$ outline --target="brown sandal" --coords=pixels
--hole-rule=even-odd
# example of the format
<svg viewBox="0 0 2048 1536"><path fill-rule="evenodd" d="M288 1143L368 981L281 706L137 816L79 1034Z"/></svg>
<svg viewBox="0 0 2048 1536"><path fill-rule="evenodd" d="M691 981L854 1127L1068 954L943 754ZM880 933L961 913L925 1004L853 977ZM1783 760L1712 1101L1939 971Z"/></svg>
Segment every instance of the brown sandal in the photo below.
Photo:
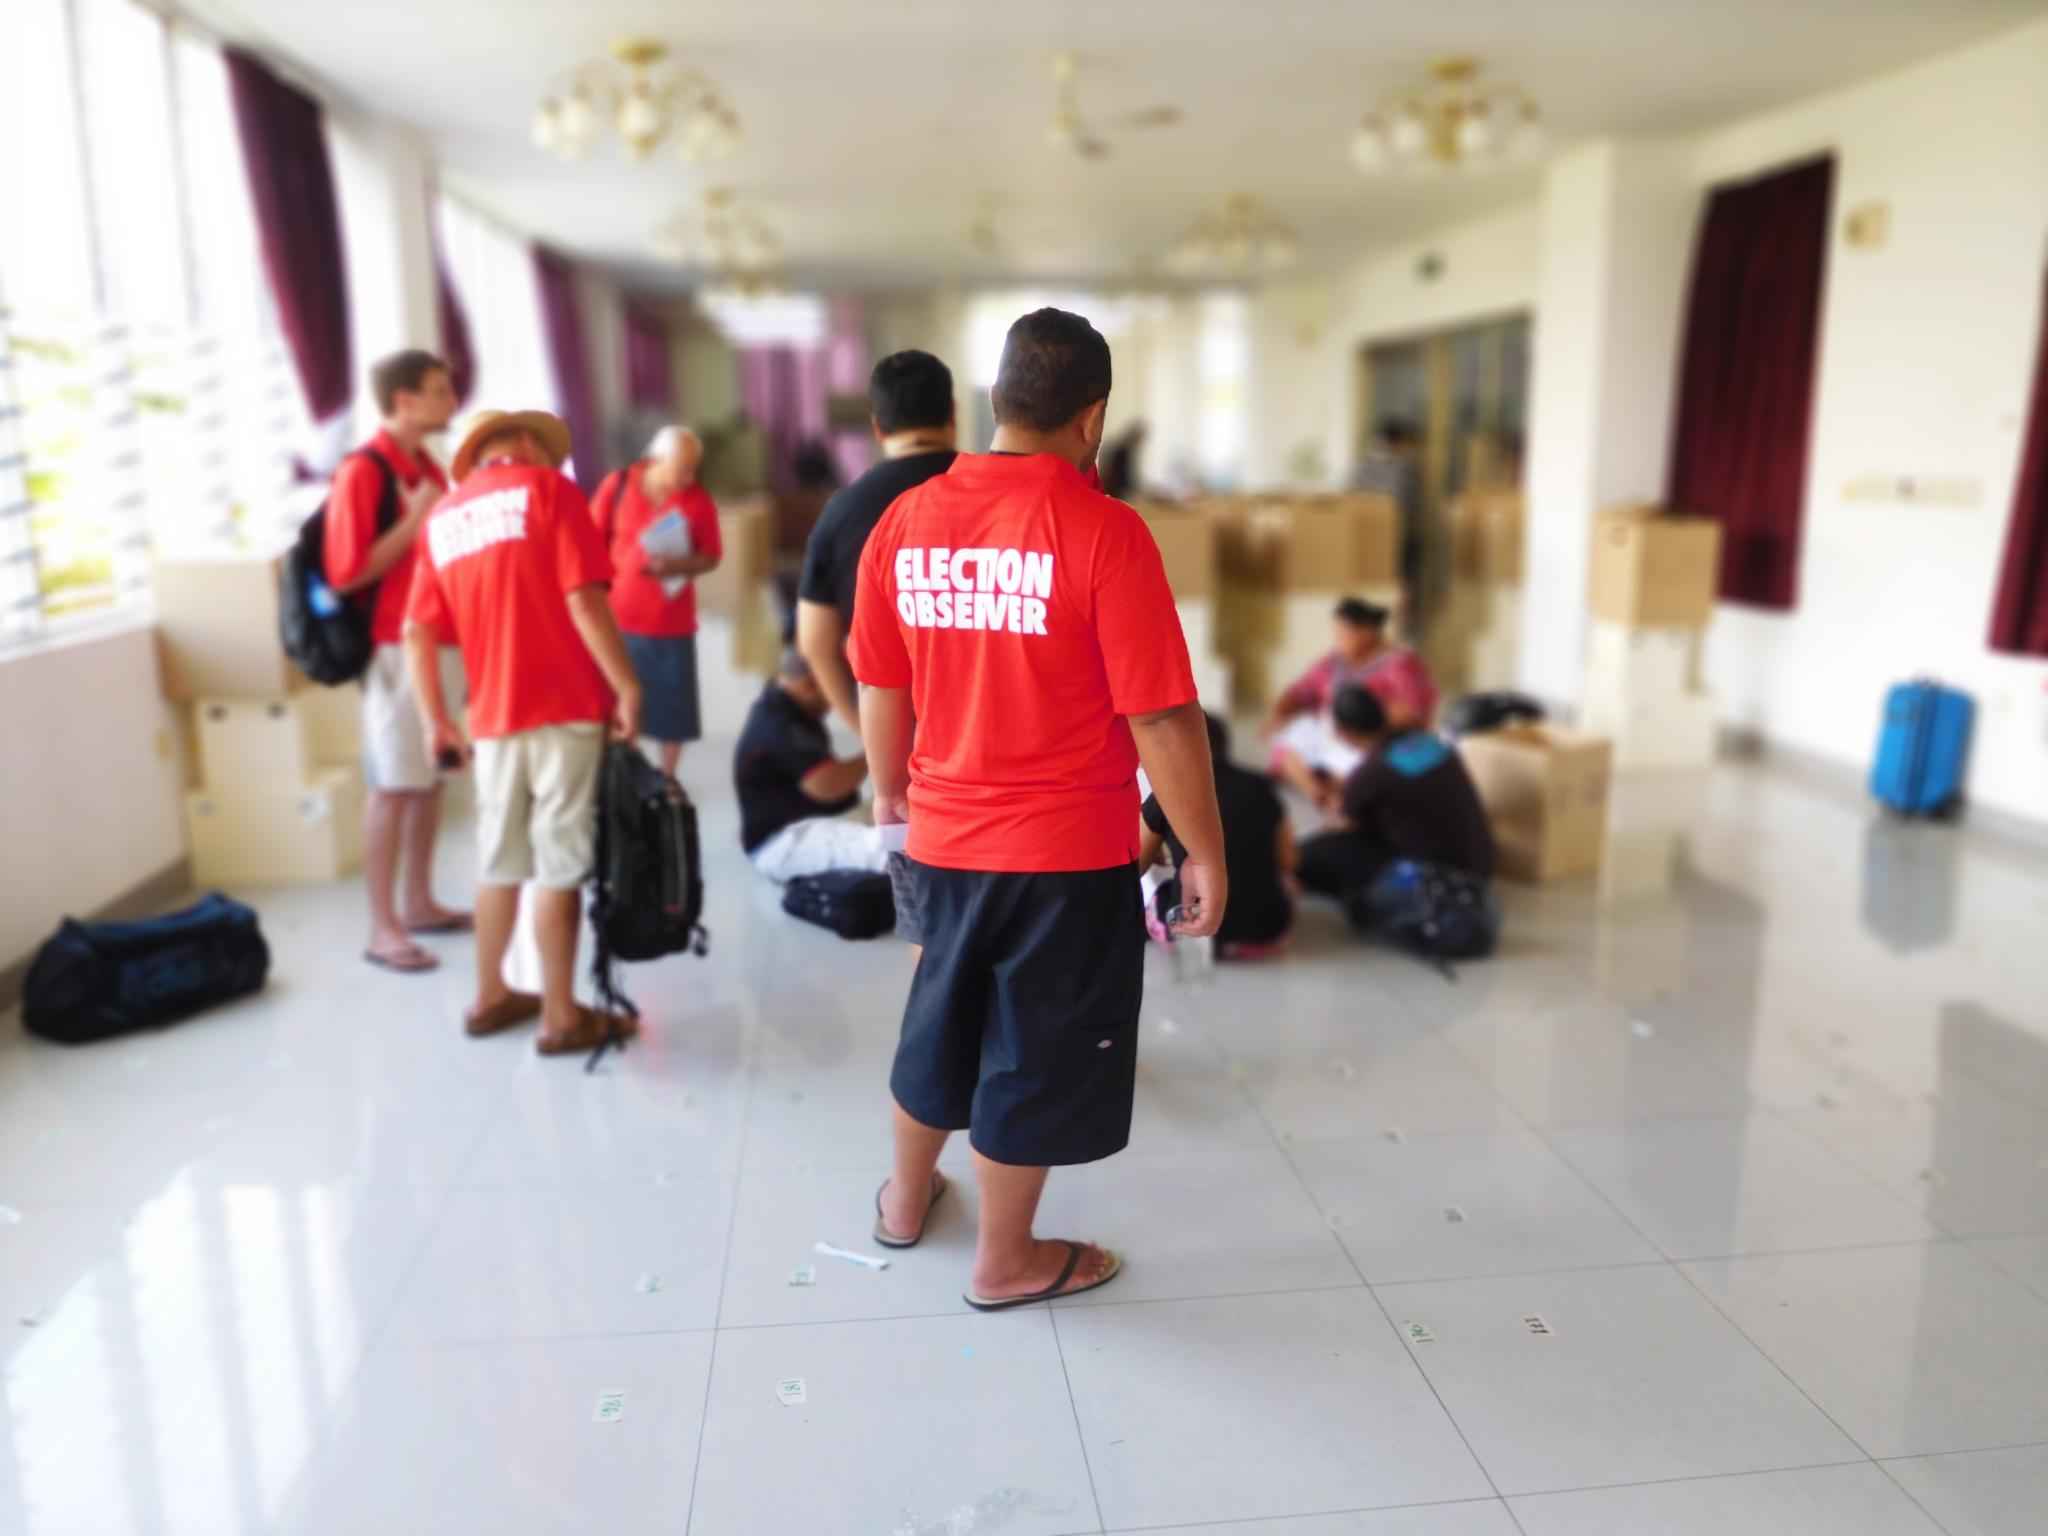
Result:
<svg viewBox="0 0 2048 1536"><path fill-rule="evenodd" d="M538 1016L541 1011L542 999L536 995L513 991L480 1011L468 1014L465 1019L465 1031L471 1037L482 1038L526 1022Z"/></svg>
<svg viewBox="0 0 2048 1536"><path fill-rule="evenodd" d="M608 1016L597 1009L585 1006L579 1008L577 1026L566 1034L554 1034L544 1030L536 1041L537 1053L548 1056L583 1053L594 1049L605 1040L614 1022L621 1040L630 1038L638 1033L638 1021L627 1015Z"/></svg>

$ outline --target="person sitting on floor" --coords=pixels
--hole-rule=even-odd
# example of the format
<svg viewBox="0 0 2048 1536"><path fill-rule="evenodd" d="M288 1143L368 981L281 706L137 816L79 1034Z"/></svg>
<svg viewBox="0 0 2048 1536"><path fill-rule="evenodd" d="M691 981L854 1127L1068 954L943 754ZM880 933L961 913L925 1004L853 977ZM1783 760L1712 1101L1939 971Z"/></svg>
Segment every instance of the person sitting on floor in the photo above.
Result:
<svg viewBox="0 0 2048 1536"><path fill-rule="evenodd" d="M1342 900L1352 889L1369 882L1391 861L1403 859L1460 869L1487 881L1493 874L1495 852L1491 829L1475 787L1457 751L1435 733L1396 726L1379 698L1365 687L1349 686L1337 695L1332 718L1338 737L1361 761L1341 787L1337 827L1304 840L1300 848L1300 880L1305 889Z"/></svg>
<svg viewBox="0 0 2048 1536"><path fill-rule="evenodd" d="M1437 687L1419 654L1387 639L1388 609L1354 596L1339 601L1333 615L1334 648L1284 691L1273 707L1262 730L1274 742L1268 770L1282 783L1300 791L1325 811L1336 811L1339 789L1360 761L1327 719L1336 697L1348 686L1368 688L1384 705L1391 725L1398 730L1426 729L1431 723L1437 706Z"/></svg>
<svg viewBox="0 0 2048 1536"><path fill-rule="evenodd" d="M1232 881L1231 901L1215 937L1220 959L1263 959L1283 951L1291 934L1295 904L1286 879L1296 868L1297 852L1293 834L1274 786L1266 776L1237 766L1229 758L1230 736L1227 724L1212 712L1205 715L1213 763L1217 801L1221 817L1226 865ZM1169 852L1176 870L1186 851L1172 830L1155 795L1146 797L1141 809L1139 868L1149 871ZM1163 934L1165 913L1180 901L1177 879L1168 879L1159 887L1149 927Z"/></svg>
<svg viewBox="0 0 2048 1536"><path fill-rule="evenodd" d="M884 870L887 862L881 834L875 826L843 818L859 804L859 790L868 773L864 755L835 758L825 721L832 705L802 655L792 646L784 651L780 669L751 707L735 750L734 776L741 817L742 846L758 871L778 882L838 869Z"/></svg>

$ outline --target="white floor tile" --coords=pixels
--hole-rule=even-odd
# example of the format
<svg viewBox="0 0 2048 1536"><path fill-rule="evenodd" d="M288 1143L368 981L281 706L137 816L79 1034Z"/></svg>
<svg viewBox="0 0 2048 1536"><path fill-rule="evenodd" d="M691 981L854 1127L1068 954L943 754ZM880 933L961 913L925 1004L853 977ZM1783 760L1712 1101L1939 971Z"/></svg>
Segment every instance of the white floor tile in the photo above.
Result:
<svg viewBox="0 0 2048 1536"><path fill-rule="evenodd" d="M1965 1247L1951 1243L1839 1251L1689 1264L1684 1267L1711 1299L1870 1455L1885 1458L2048 1440L2048 1305Z"/></svg>
<svg viewBox="0 0 2048 1536"><path fill-rule="evenodd" d="M490 1532L494 1536L552 1536L568 1530L664 1535L682 1530L691 1499L712 1339L700 1333L644 1338L616 1338L387 1350L372 1358L346 1405L318 1473L294 1498L278 1528L295 1536L360 1536L367 1532ZM621 1393L618 1416L598 1421L599 1401Z"/></svg>
<svg viewBox="0 0 2048 1536"><path fill-rule="evenodd" d="M1624 1020L1605 1009L1554 1009L1490 1014L1454 1025L1444 1036L1531 1124L1548 1127L1645 1119L1728 1116L1743 1113L1750 1105L1742 1086L1661 1035L1642 1036L1631 1031Z"/></svg>
<svg viewBox="0 0 2048 1536"><path fill-rule="evenodd" d="M1720 1536L1740 1532L1811 1536L1941 1536L1941 1528L1874 1464L1856 1464L1515 1498L1510 1504L1525 1536Z"/></svg>
<svg viewBox="0 0 2048 1536"><path fill-rule="evenodd" d="M707 1329L715 1324L732 1188L723 1180L690 1179L673 1183L507 1186L456 1190L392 1313L391 1336L406 1343L517 1340Z"/></svg>
<svg viewBox="0 0 2048 1536"><path fill-rule="evenodd" d="M1412 1351L1488 1472L1504 1495L1811 1465L1855 1458L1856 1448L1679 1275L1662 1266L1382 1287L1378 1295L1399 1324L1423 1324L1435 1337ZM1533 1333L1530 1317L1541 1319L1549 1334Z"/></svg>
<svg viewBox="0 0 2048 1536"><path fill-rule="evenodd" d="M877 1532L1001 1529L1005 1536L1055 1536L1098 1529L1088 1476L1049 1315L1036 1309L1018 1313L725 1331L718 1340L691 1531L696 1536L750 1536L785 1531L817 1536L870 1536ZM805 1401L786 1405L779 1392L783 1383L801 1379Z"/></svg>
<svg viewBox="0 0 2048 1536"><path fill-rule="evenodd" d="M579 1183L597 1181L639 1183L670 1175L693 1178L731 1170L738 1160L746 1103L745 1085L732 1069L701 1073L659 1070L635 1041L630 1062L610 1060L597 1074L584 1073L579 1060L534 1061L516 1072L462 1174L464 1184Z"/></svg>
<svg viewBox="0 0 2048 1536"><path fill-rule="evenodd" d="M1556 1149L1670 1258L1690 1258L1934 1239L1941 1234L1900 1198L1882 1189L1832 1152L1773 1116L1752 1116L1737 1120L1689 1120L1564 1129L1551 1134Z"/></svg>
<svg viewBox="0 0 2048 1536"><path fill-rule="evenodd" d="M1233 1520L1486 1496L1493 1491L1369 1295L1357 1290L1059 1310L1056 1321L1105 1523L1110 1529Z"/></svg>
<svg viewBox="0 0 2048 1536"><path fill-rule="evenodd" d="M1496 1499L1267 1520L1149 1529L1145 1536L1520 1536L1506 1507Z"/></svg>
<svg viewBox="0 0 2048 1536"><path fill-rule="evenodd" d="M2044 1511L2048 1511L2048 1444L1886 1461L1883 1468L1939 1521L1949 1536L2031 1536L2043 1528Z"/></svg>
<svg viewBox="0 0 2048 1536"><path fill-rule="evenodd" d="M1892 1114L1847 1114L1817 1110L1798 1115L1799 1124L1883 1184L1901 1194L1948 1233L1961 1237L2048 1231L2048 1113L2016 1102L1978 1097L1943 1096L1934 1104L1919 1102Z"/></svg>
<svg viewBox="0 0 2048 1536"><path fill-rule="evenodd" d="M1395 1144L1382 1138L1296 1146L1289 1153L1342 1241L1372 1284L1657 1261L1658 1253L1533 1132L1505 1132L1493 1135L1424 1137Z"/></svg>
<svg viewBox="0 0 2048 1536"><path fill-rule="evenodd" d="M2043 1298L2048 1300L2048 1232L2009 1237L1976 1240L1968 1246Z"/></svg>

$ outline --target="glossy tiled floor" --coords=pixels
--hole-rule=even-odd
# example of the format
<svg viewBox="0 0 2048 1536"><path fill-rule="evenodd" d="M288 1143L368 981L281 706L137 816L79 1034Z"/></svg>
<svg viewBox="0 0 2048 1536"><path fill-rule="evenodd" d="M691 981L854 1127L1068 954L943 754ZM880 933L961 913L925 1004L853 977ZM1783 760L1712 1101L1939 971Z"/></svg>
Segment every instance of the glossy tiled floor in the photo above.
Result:
<svg viewBox="0 0 2048 1536"><path fill-rule="evenodd" d="M1412 962L1359 948L1318 915L1293 959L1183 994L1163 964L1152 970L1133 1150L1054 1179L1045 1229L1115 1242L1130 1266L1114 1287L1076 1302L983 1318L960 1305L975 1199L963 1185L924 1246L878 1275L817 1257L820 1238L864 1249L885 1149L885 1069L908 972L899 944L847 945L787 921L738 859L719 743L685 765L708 805L715 949L641 974L650 1037L597 1075L458 1033L464 945L438 979L393 978L356 963L357 899L349 889L259 893L278 963L266 995L162 1035L67 1054L0 1029L0 1356L6 1363L0 1530L48 1536L636 1532L732 1536L1035 1536L1121 1530L1261 1536L1925 1536L2040 1536L2048 1518L2048 868L1947 832L1874 825L1853 805L1753 770L1722 770L1676 887L1621 901L1588 887L1514 895L1507 952L1449 982Z"/></svg>

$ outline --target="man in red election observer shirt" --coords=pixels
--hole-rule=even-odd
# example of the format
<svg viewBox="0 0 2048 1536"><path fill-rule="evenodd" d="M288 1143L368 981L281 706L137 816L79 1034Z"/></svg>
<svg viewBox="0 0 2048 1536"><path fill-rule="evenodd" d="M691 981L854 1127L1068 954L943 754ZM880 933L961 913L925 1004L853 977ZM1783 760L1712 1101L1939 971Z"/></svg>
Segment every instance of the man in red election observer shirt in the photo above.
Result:
<svg viewBox="0 0 2048 1536"><path fill-rule="evenodd" d="M445 430L458 404L447 365L430 353L411 349L382 359L370 369L370 384L383 422L375 435L338 466L329 489L325 522L324 573L332 589L369 608L375 651L363 681L364 759L368 790L364 818L364 866L372 926L364 957L387 969L416 972L434 969L439 962L413 935L467 930L470 916L443 908L433 899L431 873L440 813L440 781L424 738L401 643L420 527L449 482L424 445L427 437ZM453 652L442 653L444 688L458 695L462 681Z"/></svg>
<svg viewBox="0 0 2048 1536"><path fill-rule="evenodd" d="M610 603L643 691L642 731L658 743L662 771L674 778L684 744L699 739L701 732L695 638L698 627L695 579L717 568L722 559L722 539L715 502L696 479L704 450L696 433L683 426L667 426L657 432L643 458L605 478L592 501L593 515L610 551L613 569ZM645 542L652 528L655 547Z"/></svg>
<svg viewBox="0 0 2048 1536"><path fill-rule="evenodd" d="M912 1246L946 1185L935 1169L950 1130L969 1129L981 1191L979 1240L966 1302L987 1311L1093 1288L1116 1276L1121 1261L1093 1243L1036 1240L1031 1227L1048 1168L1111 1156L1129 1140L1144 940L1135 864L1140 763L1174 827L1187 828L1182 935L1213 935L1227 892L1207 733L1160 554L1136 513L1085 484L1100 444L1112 370L1106 342L1082 317L1043 308L1010 328L993 392L994 452L959 456L949 470L903 493L876 527L862 554L850 647L880 822L905 822L924 940L890 1083L896 1103L894 1175L878 1194L877 1243Z"/></svg>
<svg viewBox="0 0 2048 1536"><path fill-rule="evenodd" d="M640 692L605 595L611 565L581 491L555 468L571 451L569 428L544 412L487 412L471 427L453 461L457 486L428 519L404 631L412 675L436 760L460 765L468 750L449 712L434 660L439 644L459 644L471 684L480 882L476 904L477 999L467 1014L467 1032L482 1036L541 1015L541 1053L588 1050L605 1037L609 1020L577 1005L572 987L580 923L580 890L593 862L597 787L608 720L617 739L634 740L639 729ZM534 924L542 959L543 997L511 992L502 977L523 883L534 883Z"/></svg>

